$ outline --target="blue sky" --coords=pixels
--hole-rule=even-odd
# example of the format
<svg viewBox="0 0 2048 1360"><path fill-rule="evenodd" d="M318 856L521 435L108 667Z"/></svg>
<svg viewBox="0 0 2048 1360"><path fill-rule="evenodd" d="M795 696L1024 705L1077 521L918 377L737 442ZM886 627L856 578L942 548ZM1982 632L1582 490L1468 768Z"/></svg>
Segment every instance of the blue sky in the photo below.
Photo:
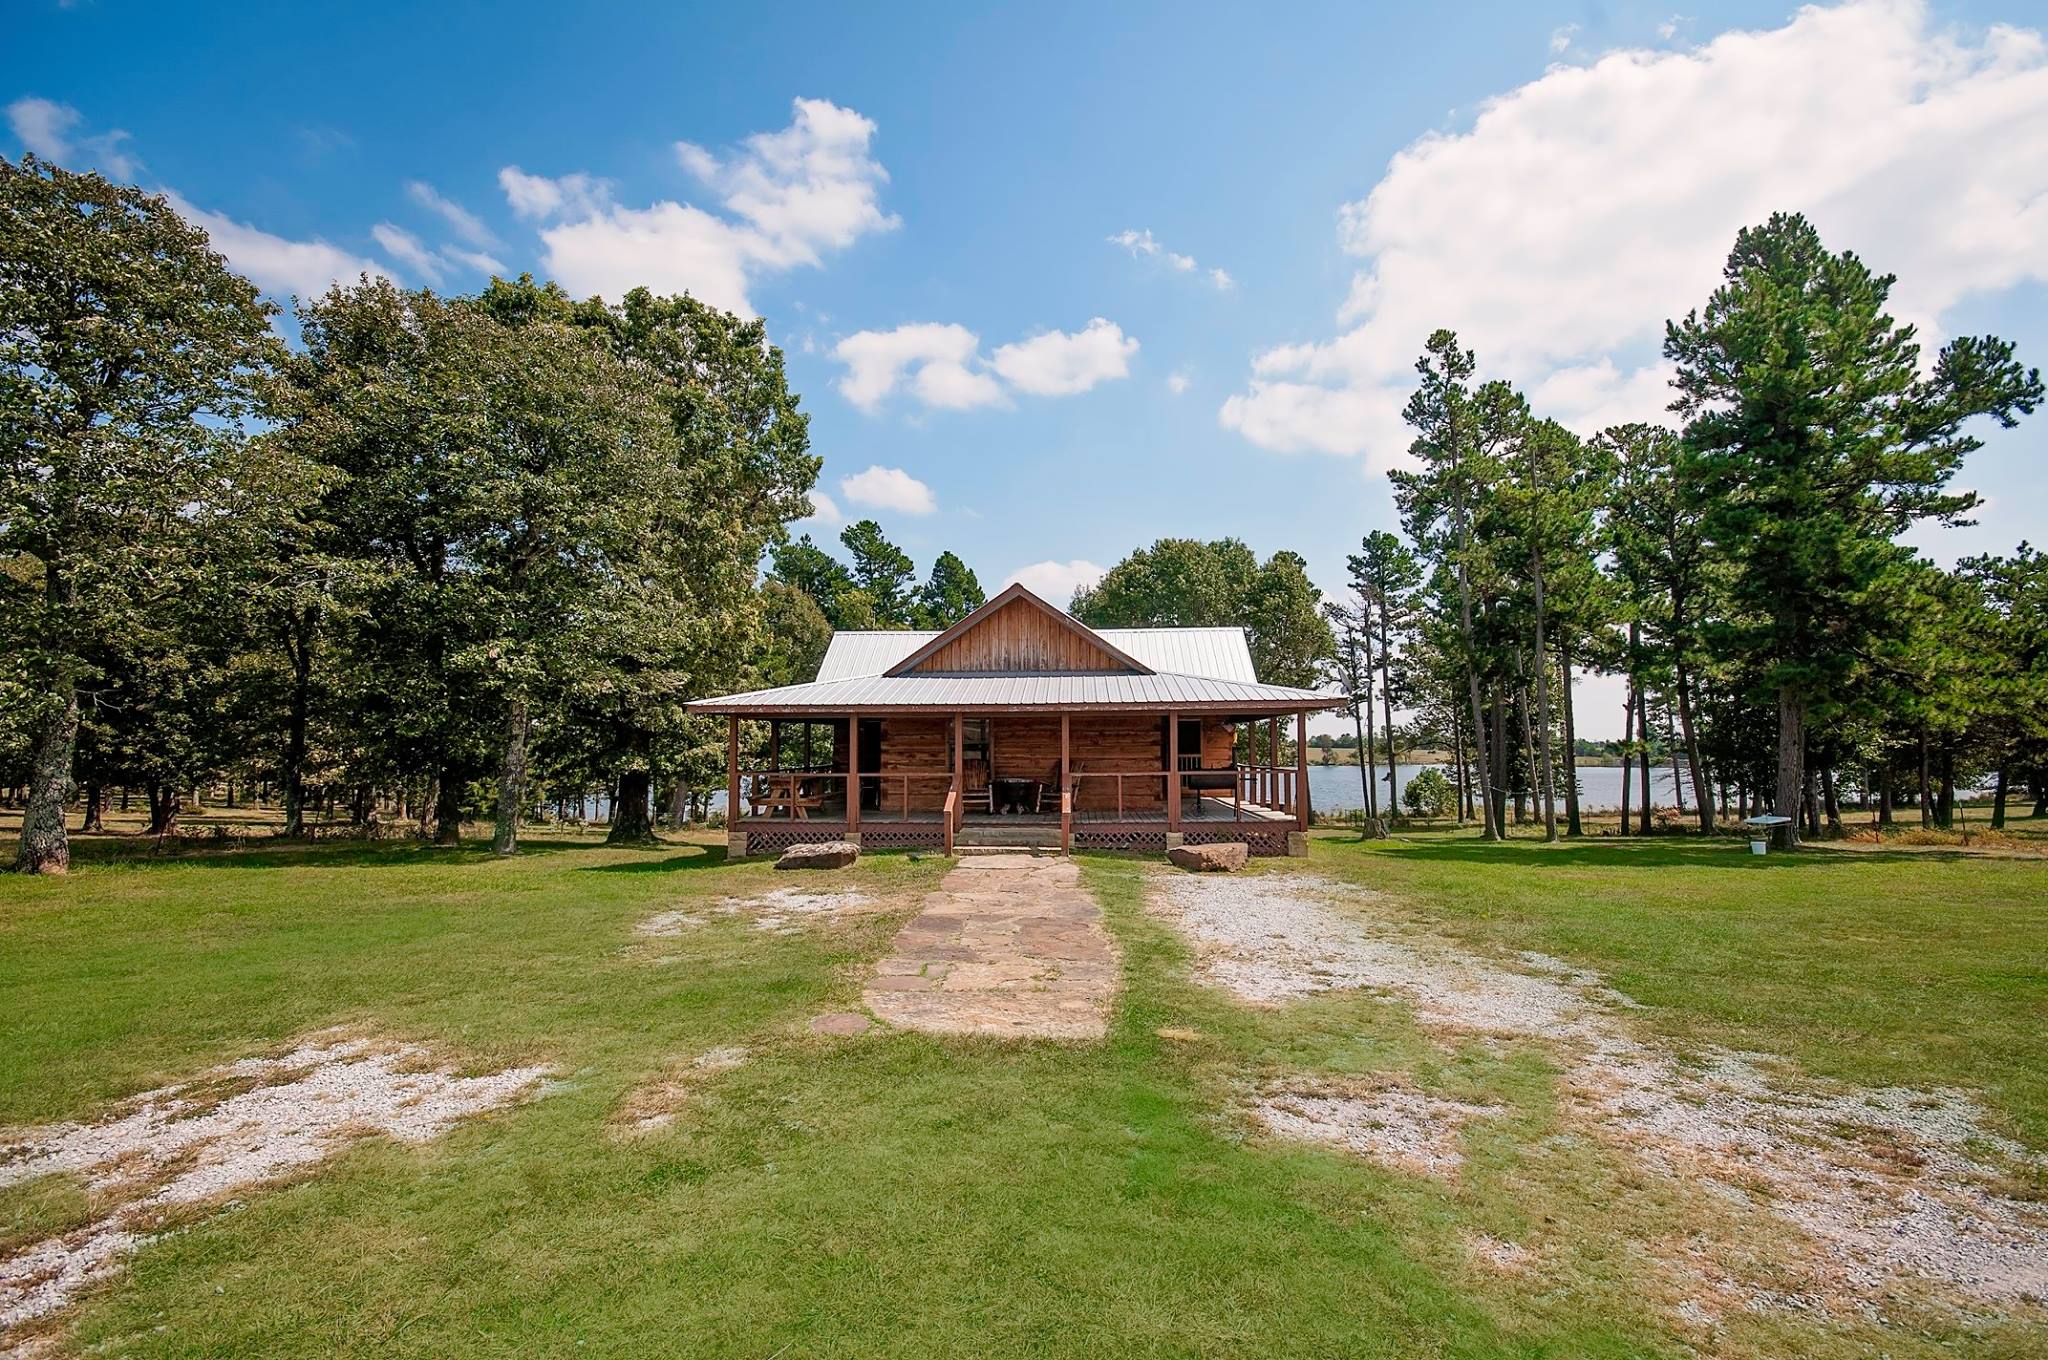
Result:
<svg viewBox="0 0 2048 1360"><path fill-rule="evenodd" d="M0 68L6 150L33 148L173 192L239 266L280 295L367 267L456 290L479 287L491 265L563 276L578 293L639 279L761 312L784 348L825 466L819 536L870 513L921 563L954 548L992 590L1015 573L1055 594L1160 535L1240 536L1262 554L1291 547L1332 594L1360 535L1395 523L1384 472L1400 455L1405 370L1430 327L1449 324L1548 413L1589 433L1613 418L1656 418L1664 398L1656 343L1664 317L1707 296L1735 228L1780 207L1810 212L1829 240L1900 274L1897 309L1939 336L1990 329L2048 362L2048 58L2033 5L1874 0L1800 12L1781 4L1564 3L1457 7L1294 5L1281 17L1224 5L834 6L531 5L212 7L33 0L14 6ZM1991 441L1963 479L1991 498L1979 528L1916 536L1941 559L2048 538L2039 472L2047 415Z"/></svg>

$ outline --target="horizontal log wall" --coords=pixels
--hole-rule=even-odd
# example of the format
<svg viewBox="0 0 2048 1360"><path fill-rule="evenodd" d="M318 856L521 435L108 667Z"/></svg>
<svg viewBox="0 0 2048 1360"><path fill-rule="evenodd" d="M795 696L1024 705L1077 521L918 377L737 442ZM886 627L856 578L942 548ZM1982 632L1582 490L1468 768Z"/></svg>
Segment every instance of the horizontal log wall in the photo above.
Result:
<svg viewBox="0 0 2048 1360"><path fill-rule="evenodd" d="M895 715L882 719L880 771L884 774L915 773L950 776L952 772L952 730L949 716ZM911 810L939 811L943 806L948 786L937 778L912 781L909 792ZM901 806L902 791L897 780L881 780L881 815L891 815Z"/></svg>

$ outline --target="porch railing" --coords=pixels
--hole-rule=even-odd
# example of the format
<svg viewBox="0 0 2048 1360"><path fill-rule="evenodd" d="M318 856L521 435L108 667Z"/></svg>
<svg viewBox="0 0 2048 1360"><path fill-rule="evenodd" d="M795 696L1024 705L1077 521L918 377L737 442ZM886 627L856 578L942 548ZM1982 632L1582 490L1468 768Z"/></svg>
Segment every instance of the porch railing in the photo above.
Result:
<svg viewBox="0 0 2048 1360"><path fill-rule="evenodd" d="M941 791L942 814L951 827L958 817L957 791L951 772L858 772L794 769L756 769L739 771L742 806L736 814L743 821L793 821L826 813L832 790L839 793L839 810L833 820L848 819L847 798L850 787L877 790L877 808L860 812L859 820L906 823L915 820L910 803L912 784ZM763 814L752 811L757 804L768 808Z"/></svg>

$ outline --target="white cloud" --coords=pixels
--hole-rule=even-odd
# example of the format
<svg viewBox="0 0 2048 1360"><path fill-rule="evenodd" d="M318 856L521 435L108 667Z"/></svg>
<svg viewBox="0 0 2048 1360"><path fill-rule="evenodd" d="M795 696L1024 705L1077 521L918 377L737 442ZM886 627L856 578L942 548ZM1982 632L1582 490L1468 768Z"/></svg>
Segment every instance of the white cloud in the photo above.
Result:
<svg viewBox="0 0 2048 1360"><path fill-rule="evenodd" d="M490 250L499 244L493 233L474 213L439 193L431 184L415 180L407 183L406 192L413 202L441 217L459 238L478 248Z"/></svg>
<svg viewBox="0 0 2048 1360"><path fill-rule="evenodd" d="M834 347L833 356L848 367L836 386L859 409L872 413L907 377L910 393L925 405L949 410L1000 403L1005 399L996 379L968 364L978 361L979 338L958 324L912 323L887 331L862 331L843 339Z"/></svg>
<svg viewBox="0 0 2048 1360"><path fill-rule="evenodd" d="M509 165L499 170L498 181L515 215L528 220L544 221L560 216L585 217L606 211L610 205L610 185L608 181L580 173L553 178L528 174L516 166Z"/></svg>
<svg viewBox="0 0 2048 1360"><path fill-rule="evenodd" d="M1186 373L1177 371L1169 375L1165 381L1169 391L1175 395L1180 395L1186 392L1190 384L1190 379Z"/></svg>
<svg viewBox="0 0 2048 1360"><path fill-rule="evenodd" d="M24 96L7 105L6 114L11 130L27 150L42 158L72 168L99 167L116 179L132 180L140 164L121 147L129 138L128 132L117 129L101 134L81 137L75 135L84 118L73 106L34 96Z"/></svg>
<svg viewBox="0 0 2048 1360"><path fill-rule="evenodd" d="M483 274L494 276L502 276L508 273L507 267L502 261L486 252L466 250L455 246L443 246L439 252L444 258L466 266Z"/></svg>
<svg viewBox="0 0 2048 1360"><path fill-rule="evenodd" d="M936 501L929 487L902 470L875 465L860 473L840 479L840 490L850 503L915 515L930 514L937 509Z"/></svg>
<svg viewBox="0 0 2048 1360"><path fill-rule="evenodd" d="M1102 382L1128 376L1128 360L1140 348L1138 340L1126 336L1116 324L1097 316L1079 333L1050 331L995 349L990 362L995 372L1017 390L1034 395L1069 395L1085 391Z"/></svg>
<svg viewBox="0 0 2048 1360"><path fill-rule="evenodd" d="M1578 24L1572 23L1555 28L1550 35L1548 43L1551 54L1561 56L1568 51L1579 28Z"/></svg>
<svg viewBox="0 0 2048 1360"><path fill-rule="evenodd" d="M788 128L751 136L724 158L686 141L675 145L679 164L717 196L725 214L666 199L638 209L615 205L607 183L581 174L549 179L507 165L499 179L516 214L541 223L545 268L573 292L616 296L642 283L658 291L686 291L715 306L751 316L748 287L759 275L820 263L825 252L847 248L861 236L894 228L899 220L881 209L877 196L888 174L869 152L876 124L858 113L823 100L796 99Z"/></svg>
<svg viewBox="0 0 2048 1360"><path fill-rule="evenodd" d="M1047 560L1021 567L1007 577L1003 584L1021 583L1034 594L1064 609L1078 589L1095 585L1106 573L1107 569L1083 558L1065 562Z"/></svg>
<svg viewBox="0 0 2048 1360"><path fill-rule="evenodd" d="M1198 261L1190 255L1166 249L1149 229L1125 229L1106 238L1109 243L1125 248L1135 259L1157 258L1176 272L1193 273L1199 270ZM1234 279L1222 268L1212 268L1206 272L1208 281L1220 291L1229 291L1235 286Z"/></svg>
<svg viewBox="0 0 2048 1360"><path fill-rule="evenodd" d="M1972 37L1935 26L1920 0L1861 0L1831 8L1807 7L1780 29L1728 33L1687 51L1613 51L1586 65L1563 66L1484 104L1468 131L1424 136L1396 155L1368 197L1339 211L1339 244L1363 262L1337 315L1350 328L1330 342L1283 346L1257 356L1246 390L1224 403L1220 420L1265 447L1383 455L1409 443L1399 415L1424 338L1446 325L1477 351L1483 369L1552 396L1559 416L1662 418L1666 396L1654 357L1664 322L1706 301L1738 229L1786 209L1806 212L1828 243L1898 275L1892 310L1932 335L1945 311L1966 297L2048 277L2048 46L2040 33L1999 25Z"/></svg>
<svg viewBox="0 0 2048 1360"><path fill-rule="evenodd" d="M1077 333L1050 331L999 347L984 361L977 334L952 323L909 323L887 331L862 331L839 340L832 353L848 369L835 385L857 408L873 414L900 387L926 408L959 410L1007 403L1010 391L1037 396L1073 395L1105 381L1128 376L1128 361L1140 343L1124 334L1118 325L1098 316Z"/></svg>
<svg viewBox="0 0 2048 1360"><path fill-rule="evenodd" d="M445 284L445 271L441 260L421 243L418 238L386 221L372 228L371 235L385 252L424 281L437 287Z"/></svg>
<svg viewBox="0 0 2048 1360"><path fill-rule="evenodd" d="M323 294L332 284L353 284L360 276L389 277L389 272L373 260L357 256L322 240L294 241L198 208L174 192L166 191L165 197L179 214L205 231L213 248L225 256L232 266L266 292L311 297Z"/></svg>

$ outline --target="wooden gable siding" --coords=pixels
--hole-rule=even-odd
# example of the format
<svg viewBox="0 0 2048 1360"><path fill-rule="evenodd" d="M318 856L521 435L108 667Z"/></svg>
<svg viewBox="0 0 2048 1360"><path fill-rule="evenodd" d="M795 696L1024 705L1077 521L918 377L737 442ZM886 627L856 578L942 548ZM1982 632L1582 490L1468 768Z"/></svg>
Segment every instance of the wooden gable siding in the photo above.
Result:
<svg viewBox="0 0 2048 1360"><path fill-rule="evenodd" d="M1126 662L1037 606L1021 600L1003 606L917 664L910 673L1071 672L1129 671Z"/></svg>

